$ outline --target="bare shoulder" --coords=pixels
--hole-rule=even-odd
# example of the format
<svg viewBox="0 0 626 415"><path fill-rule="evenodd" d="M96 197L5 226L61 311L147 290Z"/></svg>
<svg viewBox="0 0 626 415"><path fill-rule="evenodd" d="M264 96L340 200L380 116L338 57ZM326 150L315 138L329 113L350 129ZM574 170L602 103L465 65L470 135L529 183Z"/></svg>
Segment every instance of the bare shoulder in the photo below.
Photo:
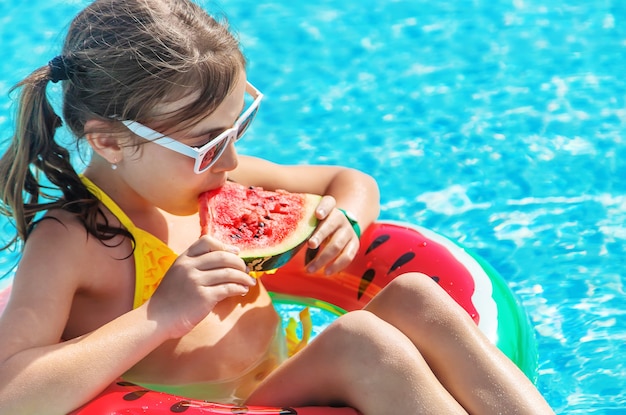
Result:
<svg viewBox="0 0 626 415"><path fill-rule="evenodd" d="M43 261L51 271L59 271L58 274L63 274L62 281L55 281L56 284L72 284L77 288L82 285L80 269L90 268L89 264L91 264L107 251L101 241L89 234L82 222L74 215L69 212L61 210L56 210L48 213L39 221L30 236L25 246L20 266L28 268L41 266ZM111 245L115 245L116 241L111 241ZM68 264L72 264L71 268Z"/></svg>
<svg viewBox="0 0 626 415"><path fill-rule="evenodd" d="M72 325L72 315L76 314L76 300L82 296L97 296L108 291L116 281L103 277L103 269L110 270L110 266L122 265L125 261L113 261L116 255L121 255L123 243L117 248L109 248L89 234L81 222L69 212L55 211L49 213L38 223L26 242L14 279L11 297L6 309L0 320L0 333L12 332L11 339L5 341L4 336L0 336L0 358L27 348L53 344L64 338L68 325ZM111 270L111 275L116 275L115 270Z"/></svg>
<svg viewBox="0 0 626 415"><path fill-rule="evenodd" d="M66 262L73 252L77 250L81 236L77 220L70 217L72 215L57 214L48 216L35 227L26 243L13 282L11 297L6 309L0 320L0 332L12 333L10 341L0 336L0 358L4 357L28 348L57 343L61 338L70 310L73 296L77 288L79 281L73 267L68 267ZM82 232L82 240L86 240L84 226Z"/></svg>

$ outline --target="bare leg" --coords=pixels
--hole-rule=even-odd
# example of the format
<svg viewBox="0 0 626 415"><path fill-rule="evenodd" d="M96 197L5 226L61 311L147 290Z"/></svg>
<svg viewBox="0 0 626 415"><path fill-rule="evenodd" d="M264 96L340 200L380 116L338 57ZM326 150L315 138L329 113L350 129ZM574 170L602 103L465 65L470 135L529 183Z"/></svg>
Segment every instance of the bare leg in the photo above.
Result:
<svg viewBox="0 0 626 415"><path fill-rule="evenodd" d="M554 413L527 377L479 331L467 313L434 282L423 274L411 273L398 277L374 298L365 308L400 330L412 341L445 389L471 414L550 414Z"/></svg>
<svg viewBox="0 0 626 415"><path fill-rule="evenodd" d="M309 345L274 371L249 398L247 403L257 405L310 406L338 405L349 406L359 410L365 415L412 414L462 414L466 413L442 386L414 346L405 335L370 312L356 311L341 317L332 324Z"/></svg>

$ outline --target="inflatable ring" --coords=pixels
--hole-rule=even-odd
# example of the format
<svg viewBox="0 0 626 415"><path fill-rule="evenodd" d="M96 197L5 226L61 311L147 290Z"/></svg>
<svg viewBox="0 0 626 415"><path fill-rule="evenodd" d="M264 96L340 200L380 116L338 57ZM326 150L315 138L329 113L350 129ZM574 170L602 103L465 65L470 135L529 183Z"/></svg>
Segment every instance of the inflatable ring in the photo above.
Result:
<svg viewBox="0 0 626 415"><path fill-rule="evenodd" d="M303 267L308 253L304 250L275 273L263 275L263 282L274 297L274 301L316 306L340 314L363 307L373 296L398 275L408 272L420 272L435 280L469 313L480 329L499 348L532 380L536 380L537 356L534 333L525 313L501 276L482 259L456 243L430 230L410 224L393 222L377 222L368 228L361 237L361 249L348 269L330 278L321 274L306 274ZM131 414L244 414L355 415L359 413L351 408L310 407L302 408L238 407L194 400L149 390L120 380L113 384L86 405L73 412L72 415ZM0 294L0 312L7 295Z"/></svg>

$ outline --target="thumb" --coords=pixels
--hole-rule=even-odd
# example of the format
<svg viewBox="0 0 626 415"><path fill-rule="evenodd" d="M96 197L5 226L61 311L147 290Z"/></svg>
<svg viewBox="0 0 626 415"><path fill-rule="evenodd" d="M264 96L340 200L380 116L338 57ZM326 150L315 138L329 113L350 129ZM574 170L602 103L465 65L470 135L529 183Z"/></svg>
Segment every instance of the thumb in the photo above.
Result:
<svg viewBox="0 0 626 415"><path fill-rule="evenodd" d="M218 251L224 251L229 252L235 254L239 254L240 250L237 246L227 244L210 235L202 236L190 246L187 250L187 255L193 257L205 254L209 252Z"/></svg>

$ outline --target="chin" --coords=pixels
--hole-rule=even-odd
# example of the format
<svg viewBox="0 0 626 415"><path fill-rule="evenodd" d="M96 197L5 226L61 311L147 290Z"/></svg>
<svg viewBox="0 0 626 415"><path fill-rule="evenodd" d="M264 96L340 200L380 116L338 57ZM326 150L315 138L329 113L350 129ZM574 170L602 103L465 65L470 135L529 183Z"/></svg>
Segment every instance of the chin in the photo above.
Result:
<svg viewBox="0 0 626 415"><path fill-rule="evenodd" d="M188 203L184 204L179 203L173 204L169 204L165 205L160 208L170 214L178 216L190 216L196 214L198 211L198 202L197 198L192 198Z"/></svg>
<svg viewBox="0 0 626 415"><path fill-rule="evenodd" d="M170 212L172 213L179 216L189 216L194 215L198 213L198 208L197 206L193 206L195 207L189 209L177 211L175 212Z"/></svg>

